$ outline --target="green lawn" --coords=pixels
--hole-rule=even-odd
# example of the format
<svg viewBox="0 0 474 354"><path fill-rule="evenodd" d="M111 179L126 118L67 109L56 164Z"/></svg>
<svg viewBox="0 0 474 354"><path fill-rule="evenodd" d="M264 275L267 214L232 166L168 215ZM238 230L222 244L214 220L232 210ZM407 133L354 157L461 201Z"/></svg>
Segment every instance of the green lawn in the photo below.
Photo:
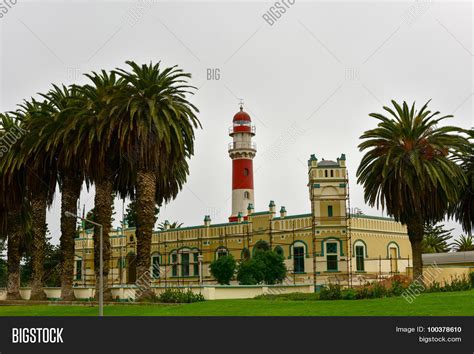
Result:
<svg viewBox="0 0 474 354"><path fill-rule="evenodd" d="M461 292L439 293L422 294L411 305L401 297L365 300L310 301L270 300L218 300L191 304L175 305L115 305L107 306L104 311L106 316L425 316L474 316L474 290ZM54 305L38 305L36 306L0 306L0 316L97 316L97 307Z"/></svg>

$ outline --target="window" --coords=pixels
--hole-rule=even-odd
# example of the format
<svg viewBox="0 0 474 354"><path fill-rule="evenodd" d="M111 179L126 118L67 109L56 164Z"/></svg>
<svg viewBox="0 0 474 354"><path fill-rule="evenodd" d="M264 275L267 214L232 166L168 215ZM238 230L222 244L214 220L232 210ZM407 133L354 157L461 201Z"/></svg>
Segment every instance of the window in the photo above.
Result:
<svg viewBox="0 0 474 354"><path fill-rule="evenodd" d="M222 247L217 250L217 259L221 258L222 257L227 255L228 253L227 249L223 247Z"/></svg>
<svg viewBox="0 0 474 354"><path fill-rule="evenodd" d="M334 171L332 170L330 170L330 176L333 177L334 177Z"/></svg>
<svg viewBox="0 0 474 354"><path fill-rule="evenodd" d="M328 177L328 172L329 171L325 170L325 177Z"/></svg>
<svg viewBox="0 0 474 354"><path fill-rule="evenodd" d="M177 258L177 254L172 254L172 276L178 276L178 269Z"/></svg>
<svg viewBox="0 0 474 354"><path fill-rule="evenodd" d="M334 206L330 205L327 207L328 213L328 217L333 217L333 207Z"/></svg>
<svg viewBox="0 0 474 354"><path fill-rule="evenodd" d="M154 279L158 279L160 276L160 260L159 255L156 255L152 256L151 264L152 266L152 278Z"/></svg>
<svg viewBox="0 0 474 354"><path fill-rule="evenodd" d="M331 243L327 243L326 247L326 251L328 254L333 253L337 254L337 243L333 243L333 242Z"/></svg>
<svg viewBox="0 0 474 354"><path fill-rule="evenodd" d="M181 273L183 277L189 276L189 272L190 268L189 262L190 260L189 253L185 253L181 254Z"/></svg>
<svg viewBox="0 0 474 354"><path fill-rule="evenodd" d="M247 191L245 191L244 194L244 198L246 199L250 199L250 193Z"/></svg>
<svg viewBox="0 0 474 354"><path fill-rule="evenodd" d="M248 168L244 168L243 172L244 176L248 176L249 174L249 169Z"/></svg>
<svg viewBox="0 0 474 354"><path fill-rule="evenodd" d="M338 269L338 264L337 255L327 255L327 270L330 271L337 271Z"/></svg>
<svg viewBox="0 0 474 354"><path fill-rule="evenodd" d="M294 273L302 273L305 271L304 266L305 249L301 246L297 246L299 247L293 247L293 251L294 269Z"/></svg>
<svg viewBox="0 0 474 354"><path fill-rule="evenodd" d="M275 253L280 256L282 257L284 256L284 252L282 248L283 247L277 246L275 249Z"/></svg>
<svg viewBox="0 0 474 354"><path fill-rule="evenodd" d="M356 270L359 271L363 271L365 270L364 259L364 246L357 246L355 247L356 261Z"/></svg>
<svg viewBox="0 0 474 354"><path fill-rule="evenodd" d="M199 253L195 252L194 254L193 252L193 273L195 276L199 276Z"/></svg>
<svg viewBox="0 0 474 354"><path fill-rule="evenodd" d="M130 236L130 242L133 242L134 241L133 236Z"/></svg>
<svg viewBox="0 0 474 354"><path fill-rule="evenodd" d="M337 243L333 242L331 242L326 244L326 249L327 257L326 255L327 267L327 271L338 271L338 263L337 248Z"/></svg>
<svg viewBox="0 0 474 354"><path fill-rule="evenodd" d="M76 263L76 280L81 280L82 278L82 260L77 260Z"/></svg>

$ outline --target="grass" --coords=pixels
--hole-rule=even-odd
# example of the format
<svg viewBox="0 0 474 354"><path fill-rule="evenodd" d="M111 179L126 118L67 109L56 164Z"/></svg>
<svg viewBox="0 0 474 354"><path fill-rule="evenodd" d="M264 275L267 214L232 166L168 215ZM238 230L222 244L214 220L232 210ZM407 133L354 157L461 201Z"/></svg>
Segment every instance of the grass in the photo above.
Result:
<svg viewBox="0 0 474 354"><path fill-rule="evenodd" d="M154 305L114 305L106 306L104 312L106 316L474 316L474 290L468 291L444 293L432 293L420 295L411 305L401 297L364 300L311 301L307 300L268 300L264 299L232 300L220 300L200 302L191 304L171 305L158 304ZM19 306L0 306L0 316L97 316L97 307L56 305L21 305Z"/></svg>

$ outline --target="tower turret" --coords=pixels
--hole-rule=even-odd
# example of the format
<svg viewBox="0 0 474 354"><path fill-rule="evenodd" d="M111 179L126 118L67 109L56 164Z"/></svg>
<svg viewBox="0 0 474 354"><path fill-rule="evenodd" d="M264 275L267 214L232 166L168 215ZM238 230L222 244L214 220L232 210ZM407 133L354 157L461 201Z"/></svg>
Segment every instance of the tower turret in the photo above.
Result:
<svg viewBox="0 0 474 354"><path fill-rule="evenodd" d="M249 203L254 204L253 164L253 159L256 154L256 144L252 142L252 137L255 136L255 126L252 125L250 116L244 110L241 104L240 111L233 117L233 126L229 128L229 134L233 139L228 148L229 155L232 160L232 212L229 221L237 221L239 213L243 215L247 215Z"/></svg>

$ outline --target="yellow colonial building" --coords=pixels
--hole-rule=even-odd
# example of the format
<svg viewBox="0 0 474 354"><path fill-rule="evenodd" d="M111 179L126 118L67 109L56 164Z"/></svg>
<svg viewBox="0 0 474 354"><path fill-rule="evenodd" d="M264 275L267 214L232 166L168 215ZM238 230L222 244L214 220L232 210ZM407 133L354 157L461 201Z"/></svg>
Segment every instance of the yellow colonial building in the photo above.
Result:
<svg viewBox="0 0 474 354"><path fill-rule="evenodd" d="M249 258L259 248L272 249L284 256L288 271L286 282L323 284L330 280L356 283L366 279L382 277L406 272L406 267L410 266L411 250L405 227L389 218L377 217L348 213L348 189L344 154L336 162L324 160L320 162L313 156L309 159L308 184L311 213L298 215L288 215L285 207L281 206L278 213L274 201L270 202L267 210L255 212L251 203L246 214L239 214L236 221L214 225L207 215L202 225L154 232L152 240L151 274L156 285L168 285L211 284L215 283L209 272L209 264L221 255L231 254L238 260ZM136 280L135 260L136 256L135 228L115 229L110 235L112 252L109 280L112 285L134 284ZM75 285L94 286L92 230L86 230L76 240L76 259Z"/></svg>

